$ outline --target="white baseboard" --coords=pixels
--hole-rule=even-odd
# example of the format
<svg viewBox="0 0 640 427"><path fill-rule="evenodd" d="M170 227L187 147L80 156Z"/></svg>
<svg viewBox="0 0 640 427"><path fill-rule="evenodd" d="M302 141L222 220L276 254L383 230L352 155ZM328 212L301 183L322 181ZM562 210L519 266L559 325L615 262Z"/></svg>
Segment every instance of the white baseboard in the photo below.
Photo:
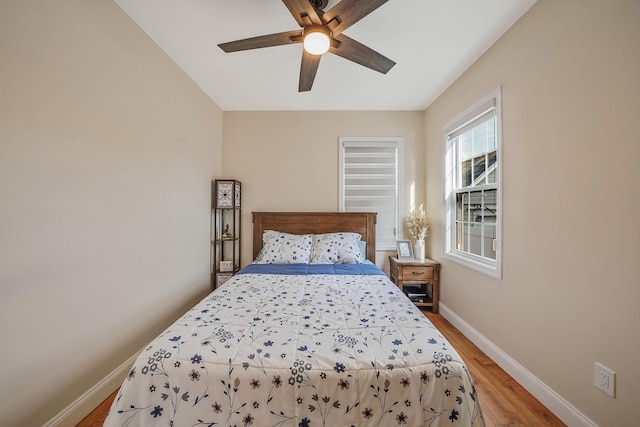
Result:
<svg viewBox="0 0 640 427"><path fill-rule="evenodd" d="M139 353L137 353L130 358L103 379L82 395L71 404L44 425L44 427L71 427L75 426L116 390L121 385L132 366Z"/></svg>
<svg viewBox="0 0 640 427"><path fill-rule="evenodd" d="M440 303L440 314L447 320L505 371L562 421L570 427L598 427L596 424L567 401L498 347L481 334L445 305Z"/></svg>

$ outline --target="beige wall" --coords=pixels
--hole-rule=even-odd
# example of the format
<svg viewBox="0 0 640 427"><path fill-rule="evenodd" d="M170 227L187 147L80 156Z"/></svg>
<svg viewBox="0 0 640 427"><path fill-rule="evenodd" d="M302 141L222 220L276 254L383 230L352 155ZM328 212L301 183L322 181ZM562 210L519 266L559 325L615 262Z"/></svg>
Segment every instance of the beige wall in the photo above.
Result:
<svg viewBox="0 0 640 427"><path fill-rule="evenodd" d="M225 176L243 181L243 265L251 262L251 211L337 211L339 206L338 193L339 136L400 136L404 138L404 156L403 211L408 211L411 203L424 203L424 170L420 167L424 154L424 129L422 112L413 111L329 112L325 111L302 112L224 112L223 172ZM377 255L377 263L382 266L388 265L384 252Z"/></svg>
<svg viewBox="0 0 640 427"><path fill-rule="evenodd" d="M221 172L222 112L112 1L57 0L53 1L0 1L0 291L0 424L4 426L36 426L44 423L109 374L209 290L209 224L210 180Z"/></svg>
<svg viewBox="0 0 640 427"><path fill-rule="evenodd" d="M209 290L209 180L227 176L243 181L243 264L250 262L251 210L335 210L338 206L338 137L343 136L403 136L405 140L404 211L425 198L433 226L428 242L431 257L441 258L442 188L442 124L494 88L503 86L504 124L504 280L496 281L449 262L442 263L442 300L447 306L569 402L601 426L633 425L638 355L640 230L634 221L640 206L633 173L640 151L637 133L640 63L637 46L640 35L640 4L633 0L542 0L425 112L227 112L223 114L111 1L62 0L54 2L0 2L0 340L3 344L0 371L0 417L3 425L41 425L101 380ZM591 385L596 360L618 371L618 395L614 401Z"/></svg>
<svg viewBox="0 0 640 427"><path fill-rule="evenodd" d="M638 131L640 91L640 2L627 0L539 0L533 8L426 111L426 170L428 210L435 222L430 244L432 254L442 255L442 125L495 87L503 86L504 280L496 281L445 260L442 270L442 302L453 311L600 426L628 426L637 424L638 384L640 377L640 311L637 306L640 299L640 230L637 219L640 208L636 173L640 150ZM598 361L618 372L617 396L614 400L594 387L594 363Z"/></svg>

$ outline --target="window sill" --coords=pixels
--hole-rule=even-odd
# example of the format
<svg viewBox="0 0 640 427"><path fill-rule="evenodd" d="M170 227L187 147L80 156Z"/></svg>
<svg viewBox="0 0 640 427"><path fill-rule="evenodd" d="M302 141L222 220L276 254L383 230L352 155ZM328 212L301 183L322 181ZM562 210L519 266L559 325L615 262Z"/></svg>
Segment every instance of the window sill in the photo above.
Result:
<svg viewBox="0 0 640 427"><path fill-rule="evenodd" d="M475 259L470 255L453 252L443 253L443 259L448 260L495 279L502 280L502 273L500 265L495 261L489 261L479 258Z"/></svg>

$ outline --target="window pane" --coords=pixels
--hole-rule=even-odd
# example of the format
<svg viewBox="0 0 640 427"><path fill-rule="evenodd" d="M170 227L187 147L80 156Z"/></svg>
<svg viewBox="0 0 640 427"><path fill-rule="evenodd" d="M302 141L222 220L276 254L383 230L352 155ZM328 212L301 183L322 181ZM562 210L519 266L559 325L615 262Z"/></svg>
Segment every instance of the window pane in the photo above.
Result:
<svg viewBox="0 0 640 427"><path fill-rule="evenodd" d="M457 197L457 209L458 213L457 216L457 220L462 221L472 221L473 209L473 203L472 201L473 195L467 192L463 193L459 193L456 197Z"/></svg>
<svg viewBox="0 0 640 427"><path fill-rule="evenodd" d="M467 247L468 233L469 227L467 223L461 222L456 225L456 245L457 249L463 251L467 251Z"/></svg>
<svg viewBox="0 0 640 427"><path fill-rule="evenodd" d="M483 196L483 214L484 218L482 222L487 223L495 224L497 219L497 190L488 190L484 191Z"/></svg>
<svg viewBox="0 0 640 427"><path fill-rule="evenodd" d="M473 224L468 228L469 238L469 246L467 251L473 254L480 256L482 255L482 226L478 224Z"/></svg>
<svg viewBox="0 0 640 427"><path fill-rule="evenodd" d="M485 123L486 138L487 146L487 151L496 151L496 119L497 118L493 117Z"/></svg>
<svg viewBox="0 0 640 427"><path fill-rule="evenodd" d="M471 134L468 132L461 135L457 138L457 142L459 151L459 158L461 161L466 160L471 158L472 156Z"/></svg>
<svg viewBox="0 0 640 427"><path fill-rule="evenodd" d="M493 151L487 154L487 169L488 173L487 178L487 184L493 184L497 183L497 152Z"/></svg>
<svg viewBox="0 0 640 427"><path fill-rule="evenodd" d="M474 175L473 184L474 186L481 185L485 183L486 179L486 160L485 155L474 158L473 161L473 177Z"/></svg>
<svg viewBox="0 0 640 427"><path fill-rule="evenodd" d="M471 212L471 216L470 220L477 222L481 221L482 197L482 191L474 191L469 193L468 205Z"/></svg>
<svg viewBox="0 0 640 427"><path fill-rule="evenodd" d="M461 171L461 183L460 188L464 188L472 185L472 160L467 160L462 162L460 167Z"/></svg>
<svg viewBox="0 0 640 427"><path fill-rule="evenodd" d="M483 154L487 151L486 144L485 125L484 123L472 129L470 132L472 136L473 145L472 152L473 158Z"/></svg>
<svg viewBox="0 0 640 427"><path fill-rule="evenodd" d="M459 180L459 188L463 188L471 186L497 183L497 159L495 133L495 127L496 121L494 116L491 119L484 123L480 124L460 135L454 139L454 144L457 144L458 154Z"/></svg>

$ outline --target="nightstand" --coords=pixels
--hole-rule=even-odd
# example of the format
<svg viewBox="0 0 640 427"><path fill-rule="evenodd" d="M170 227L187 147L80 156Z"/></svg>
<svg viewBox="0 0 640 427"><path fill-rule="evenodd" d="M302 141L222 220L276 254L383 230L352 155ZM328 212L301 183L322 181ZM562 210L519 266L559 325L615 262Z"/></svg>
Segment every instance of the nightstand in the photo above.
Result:
<svg viewBox="0 0 640 427"><path fill-rule="evenodd" d="M390 278L414 303L417 307L431 307L433 313L438 313L439 289L439 277L440 263L427 258L423 261L416 259L400 259L389 256L390 268Z"/></svg>

